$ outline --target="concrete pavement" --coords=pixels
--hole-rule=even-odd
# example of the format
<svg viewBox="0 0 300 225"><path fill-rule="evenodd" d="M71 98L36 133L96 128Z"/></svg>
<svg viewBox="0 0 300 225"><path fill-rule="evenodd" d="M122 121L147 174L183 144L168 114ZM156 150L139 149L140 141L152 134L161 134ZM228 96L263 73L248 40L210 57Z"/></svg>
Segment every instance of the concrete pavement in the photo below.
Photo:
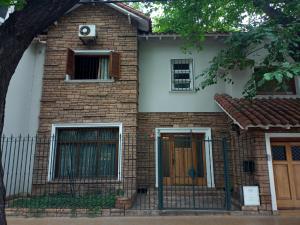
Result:
<svg viewBox="0 0 300 225"><path fill-rule="evenodd" d="M8 217L8 225L300 225L300 216L253 216L215 216L172 216L150 217L109 217L87 218L65 218L61 217L41 218L20 218Z"/></svg>

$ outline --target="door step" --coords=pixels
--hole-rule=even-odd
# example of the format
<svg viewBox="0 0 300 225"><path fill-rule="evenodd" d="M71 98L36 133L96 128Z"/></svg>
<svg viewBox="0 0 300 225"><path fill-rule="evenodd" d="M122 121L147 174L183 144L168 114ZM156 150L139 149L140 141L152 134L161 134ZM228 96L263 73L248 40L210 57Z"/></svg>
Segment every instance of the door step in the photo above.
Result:
<svg viewBox="0 0 300 225"><path fill-rule="evenodd" d="M160 211L160 215L165 216L180 215L184 216L182 215L230 215L230 212L225 210L192 210L186 209L188 210L182 209L176 210L164 210Z"/></svg>
<svg viewBox="0 0 300 225"><path fill-rule="evenodd" d="M296 209L294 210L279 210L279 215L282 216L299 216L300 214L300 209Z"/></svg>

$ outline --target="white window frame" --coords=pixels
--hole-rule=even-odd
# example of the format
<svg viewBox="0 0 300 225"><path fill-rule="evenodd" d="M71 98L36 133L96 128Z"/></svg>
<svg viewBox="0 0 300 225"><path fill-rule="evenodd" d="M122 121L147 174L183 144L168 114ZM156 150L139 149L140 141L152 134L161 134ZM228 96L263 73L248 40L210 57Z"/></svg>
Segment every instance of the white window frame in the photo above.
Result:
<svg viewBox="0 0 300 225"><path fill-rule="evenodd" d="M205 153L206 167L207 187L211 188L215 188L214 175L213 165L212 144L212 135L211 128L201 127L193 128L189 128L185 127L187 128L156 128L155 131L155 160L156 180L156 187L158 187L158 144L159 146L158 139L162 133L197 133L204 134L205 142Z"/></svg>
<svg viewBox="0 0 300 225"><path fill-rule="evenodd" d="M74 54L74 58L76 56L108 56L113 52L115 51L111 50L73 50ZM107 83L114 82L114 78L110 77L110 79L98 79L100 78L94 79L70 79L68 75L66 73L66 82L75 83L79 83L77 82L84 83L89 83L100 82Z"/></svg>
<svg viewBox="0 0 300 225"><path fill-rule="evenodd" d="M187 58L189 59L171 59L171 92L187 92L194 91L194 63L192 58ZM187 80L185 79L175 79L174 65L176 60L180 60L187 61L189 64L190 70L189 68L190 81L190 85L189 89L187 89L175 88L175 80ZM185 70L179 70L182 72Z"/></svg>
<svg viewBox="0 0 300 225"><path fill-rule="evenodd" d="M272 157L271 142L271 138L300 138L300 133L265 133L266 150L267 154L267 159L269 178L270 188L272 204L272 209L273 211L277 211L277 201L275 184L273 166Z"/></svg>
<svg viewBox="0 0 300 225"><path fill-rule="evenodd" d="M49 153L48 172L48 181L51 181L55 179L55 162L57 146L57 140L56 142L58 128L59 129L66 128L119 128L119 136L118 157L118 172L117 181L121 181L122 177L122 145L123 127L122 123L65 123L61 124L52 124L51 136L51 140Z"/></svg>

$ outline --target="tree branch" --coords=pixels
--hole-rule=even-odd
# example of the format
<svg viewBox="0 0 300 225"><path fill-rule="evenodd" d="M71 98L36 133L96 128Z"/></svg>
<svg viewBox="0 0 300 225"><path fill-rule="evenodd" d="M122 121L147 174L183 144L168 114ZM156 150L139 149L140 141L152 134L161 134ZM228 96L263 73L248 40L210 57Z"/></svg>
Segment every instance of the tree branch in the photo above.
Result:
<svg viewBox="0 0 300 225"><path fill-rule="evenodd" d="M5 99L10 81L21 58L35 36L40 33L52 24L68 10L74 6L80 0L27 0L27 3L23 9L19 11L15 11L0 27L0 102L0 138L3 130L4 121ZM3 180L3 169L1 161L0 163L0 224L5 225L7 224L5 216L5 202L6 192Z"/></svg>
<svg viewBox="0 0 300 225"><path fill-rule="evenodd" d="M262 10L269 18L273 20L278 21L280 20L281 22L285 23L289 21L289 17L285 14L279 9L276 9L272 7L271 6L269 2L270 1L262 0L252 0L254 6Z"/></svg>

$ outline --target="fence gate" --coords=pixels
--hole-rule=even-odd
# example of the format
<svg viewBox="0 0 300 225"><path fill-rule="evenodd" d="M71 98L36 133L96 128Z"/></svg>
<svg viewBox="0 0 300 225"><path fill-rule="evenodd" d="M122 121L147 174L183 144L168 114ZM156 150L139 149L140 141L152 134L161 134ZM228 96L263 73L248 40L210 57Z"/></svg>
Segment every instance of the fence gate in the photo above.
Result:
<svg viewBox="0 0 300 225"><path fill-rule="evenodd" d="M228 167L228 143L227 139L217 140L205 140L203 134L185 133L167 134L162 134L159 139L158 156L158 205L159 209L193 209L214 210L218 209L222 210L230 210L231 203L230 185Z"/></svg>

